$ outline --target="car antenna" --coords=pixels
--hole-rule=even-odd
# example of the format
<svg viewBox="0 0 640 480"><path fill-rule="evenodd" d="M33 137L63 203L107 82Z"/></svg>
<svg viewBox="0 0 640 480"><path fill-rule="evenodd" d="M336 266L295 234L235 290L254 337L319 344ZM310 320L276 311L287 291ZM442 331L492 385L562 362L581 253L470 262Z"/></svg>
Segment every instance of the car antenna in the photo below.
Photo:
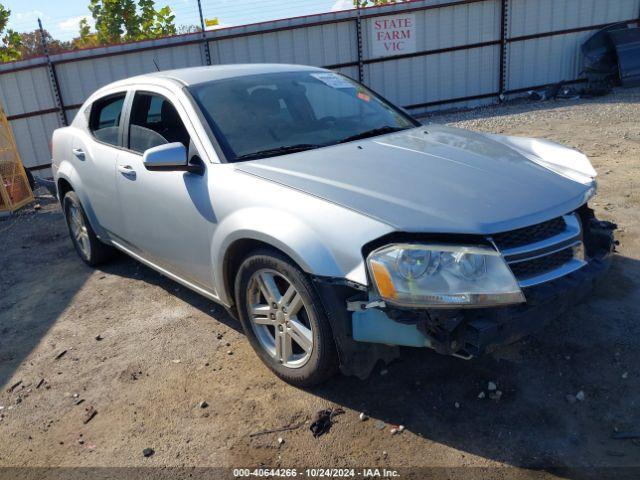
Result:
<svg viewBox="0 0 640 480"><path fill-rule="evenodd" d="M155 66L157 71L160 71L160 69L157 62L157 60L154 56L153 61L153 62Z"/></svg>

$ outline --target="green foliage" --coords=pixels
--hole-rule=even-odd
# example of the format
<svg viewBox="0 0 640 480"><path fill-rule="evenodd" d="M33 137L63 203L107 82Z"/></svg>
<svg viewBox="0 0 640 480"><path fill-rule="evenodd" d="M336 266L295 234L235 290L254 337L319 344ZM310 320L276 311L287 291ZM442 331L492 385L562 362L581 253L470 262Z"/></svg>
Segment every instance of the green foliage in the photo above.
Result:
<svg viewBox="0 0 640 480"><path fill-rule="evenodd" d="M156 13L153 0L139 0L140 14L139 16L140 20L140 31L151 32L153 29Z"/></svg>
<svg viewBox="0 0 640 480"><path fill-rule="evenodd" d="M40 30L36 30L29 32L19 33L20 41L19 49L21 58L28 58L45 54L42 45L42 36ZM44 38L47 44L49 54L54 54L74 49L73 42L64 42L53 38L48 31L44 30Z"/></svg>
<svg viewBox="0 0 640 480"><path fill-rule="evenodd" d="M176 35L176 28L174 23L175 19L175 16L172 12L169 6L165 6L156 12L156 20L154 24L153 33L156 36L161 36Z"/></svg>
<svg viewBox="0 0 640 480"><path fill-rule="evenodd" d="M120 0L115 2L119 4L122 11L122 24L124 31L124 37L126 41L142 39L141 32L140 18L136 10L135 0Z"/></svg>
<svg viewBox="0 0 640 480"><path fill-rule="evenodd" d="M11 11L7 9L0 3L0 62L4 62L17 60L21 58L20 47L21 43L19 34L11 29L6 28L10 17Z"/></svg>
<svg viewBox="0 0 640 480"><path fill-rule="evenodd" d="M138 0L136 5L135 0L90 0L89 9L95 21L95 33L92 33L87 22L83 19L80 23L80 36L75 42L82 46L90 46L94 44L106 44L155 38L176 34L176 28L174 22L175 16L168 5L156 11L154 0Z"/></svg>
<svg viewBox="0 0 640 480"><path fill-rule="evenodd" d="M411 1L409 0L352 0L355 7L359 7L361 8L373 6L379 6L400 3L404 1Z"/></svg>
<svg viewBox="0 0 640 480"><path fill-rule="evenodd" d="M97 34L91 32L91 28L86 18L83 18L79 23L79 36L73 40L73 45L78 48L87 48L101 45L97 37Z"/></svg>

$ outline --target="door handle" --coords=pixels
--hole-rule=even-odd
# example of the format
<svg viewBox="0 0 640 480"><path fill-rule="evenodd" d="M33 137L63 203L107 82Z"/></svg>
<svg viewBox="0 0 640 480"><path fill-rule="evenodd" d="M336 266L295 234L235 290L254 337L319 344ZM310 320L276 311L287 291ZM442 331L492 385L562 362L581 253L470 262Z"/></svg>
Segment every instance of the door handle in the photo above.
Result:
<svg viewBox="0 0 640 480"><path fill-rule="evenodd" d="M135 177L136 173L130 165L118 165L117 168L120 173L126 176Z"/></svg>
<svg viewBox="0 0 640 480"><path fill-rule="evenodd" d="M72 152L78 159L83 160L85 159L85 155L84 151L80 148L74 148L72 151Z"/></svg>

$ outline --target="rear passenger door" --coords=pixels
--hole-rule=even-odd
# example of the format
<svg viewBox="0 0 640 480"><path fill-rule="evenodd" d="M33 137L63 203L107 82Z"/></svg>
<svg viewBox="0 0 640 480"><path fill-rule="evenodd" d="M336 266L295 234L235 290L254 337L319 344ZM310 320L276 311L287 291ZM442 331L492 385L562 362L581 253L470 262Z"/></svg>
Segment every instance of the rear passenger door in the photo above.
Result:
<svg viewBox="0 0 640 480"><path fill-rule="evenodd" d="M82 182L83 190L89 198L90 207L94 212L101 227L111 234L120 234L123 229L116 189L115 176L117 159L121 151L123 115L126 91L105 95L92 103L89 110L84 113L87 117L87 128L78 132L74 137L72 150L73 160Z"/></svg>
<svg viewBox="0 0 640 480"><path fill-rule="evenodd" d="M180 277L196 286L209 290L213 288L210 244L217 223L207 180L211 164L205 164L205 174L201 175L180 171L148 171L143 164L144 150L168 143L179 142L186 146L189 160L199 155L197 139L183 108L179 104L172 102L157 86L158 90L132 92L133 96L125 127L125 149L118 159L116 182L121 205L125 230L123 236L128 248L145 259Z"/></svg>

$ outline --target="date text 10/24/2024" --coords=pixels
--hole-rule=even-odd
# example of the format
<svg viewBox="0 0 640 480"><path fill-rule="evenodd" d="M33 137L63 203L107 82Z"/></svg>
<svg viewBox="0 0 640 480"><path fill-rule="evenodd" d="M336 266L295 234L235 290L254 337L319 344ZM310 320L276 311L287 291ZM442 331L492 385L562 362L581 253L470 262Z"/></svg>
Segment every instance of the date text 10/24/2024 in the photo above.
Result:
<svg viewBox="0 0 640 480"><path fill-rule="evenodd" d="M397 470L382 468L364 468L360 469L342 468L309 468L303 469L271 468L260 468L258 469L233 469L232 475L236 478L261 477L270 477L293 478L298 477L305 478L398 478L400 475Z"/></svg>

